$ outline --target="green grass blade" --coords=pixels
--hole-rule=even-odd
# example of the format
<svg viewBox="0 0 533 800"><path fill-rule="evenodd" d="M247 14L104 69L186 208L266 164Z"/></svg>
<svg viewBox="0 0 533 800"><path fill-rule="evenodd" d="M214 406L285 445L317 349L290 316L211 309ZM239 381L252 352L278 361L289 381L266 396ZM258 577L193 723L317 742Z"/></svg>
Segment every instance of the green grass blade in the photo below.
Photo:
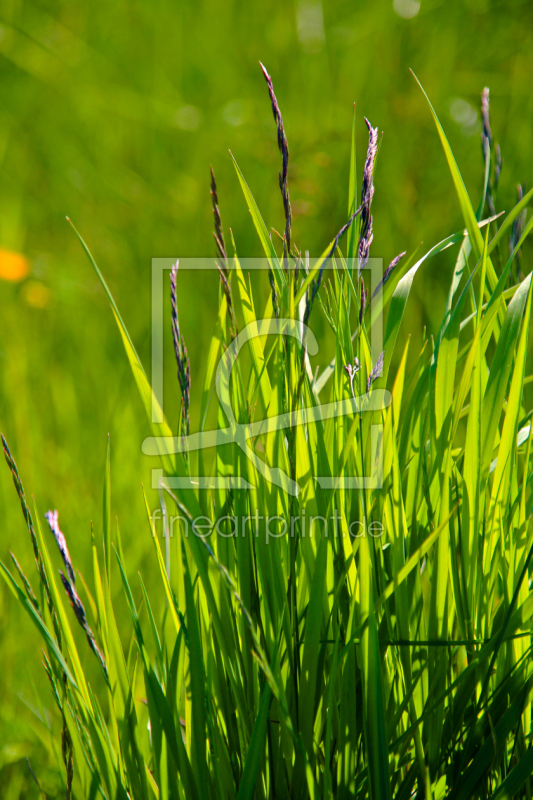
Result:
<svg viewBox="0 0 533 800"><path fill-rule="evenodd" d="M206 743L205 672L199 626L189 569L186 565L187 561L184 553L184 561L185 567L184 574L186 601L187 605L186 614L190 659L190 674L192 701L192 736L191 760L200 798L209 798L207 765L206 756Z"/></svg>
<svg viewBox="0 0 533 800"><path fill-rule="evenodd" d="M261 215L254 198L235 159L231 153L230 153L242 189L255 227L260 239L265 255L274 274L278 290L282 291L287 284L287 280L279 262L271 237Z"/></svg>
<svg viewBox="0 0 533 800"><path fill-rule="evenodd" d="M108 434L108 440L106 461L104 485L103 504L103 528L104 546L105 564L107 583L110 590L111 584L111 482L110 451L110 438Z"/></svg>
<svg viewBox="0 0 533 800"><path fill-rule="evenodd" d="M482 446L482 462L481 477L484 482L489 472L492 456L492 452L504 396L507 388L519 333L531 286L532 273L519 286L509 306L502 326L501 333L494 356L483 401L482 412L482 417L486 424L484 428Z"/></svg>
<svg viewBox="0 0 533 800"><path fill-rule="evenodd" d="M42 618L33 605L28 599L25 594L20 588L4 563L0 561L0 567L6 583L13 594L28 614L30 618L39 631L45 642L49 650L55 657L74 688L78 688L75 680L67 665L63 656L57 645L56 641L46 626Z"/></svg>
<svg viewBox="0 0 533 800"><path fill-rule="evenodd" d="M252 800L254 793L256 781L264 748L268 722L268 718L272 694L269 686L265 685L262 696L258 714L256 719L239 786L239 790L237 796L237 800Z"/></svg>

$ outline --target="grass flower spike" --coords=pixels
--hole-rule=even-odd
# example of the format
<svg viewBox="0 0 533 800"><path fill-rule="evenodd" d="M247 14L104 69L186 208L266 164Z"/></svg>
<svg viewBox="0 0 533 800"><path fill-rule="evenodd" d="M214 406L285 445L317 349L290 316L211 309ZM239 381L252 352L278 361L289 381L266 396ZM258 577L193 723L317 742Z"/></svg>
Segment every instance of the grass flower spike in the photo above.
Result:
<svg viewBox="0 0 533 800"><path fill-rule="evenodd" d="M58 510L45 512L45 517L54 536L64 562L67 573L71 582L74 586L76 579L65 537L59 528L58 517Z"/></svg>
<svg viewBox="0 0 533 800"><path fill-rule="evenodd" d="M375 290L372 296L372 300L377 295L379 291L383 288L389 279L392 272L401 260L405 255L405 251L395 257L390 263L385 271L382 279Z"/></svg>
<svg viewBox="0 0 533 800"><path fill-rule="evenodd" d="M288 260L291 248L291 235L292 213L288 184L288 174L289 150L282 117L274 90L271 78L263 64L260 63L267 84L271 102L273 114L277 127L278 146L282 156L282 169L279 174L279 184L283 202L286 223L284 237L284 249L285 265L288 269Z"/></svg>
<svg viewBox="0 0 533 800"><path fill-rule="evenodd" d="M371 386L377 378L381 376L384 366L384 350L380 355L376 363L367 379L367 387L366 385L367 392L370 390Z"/></svg>
<svg viewBox="0 0 533 800"><path fill-rule="evenodd" d="M172 268L170 277L171 285L172 332L173 337L174 349L178 370L178 379L182 395L182 428L187 436L190 430L190 389L191 385L190 366L187 350L179 325L177 297L177 276L179 263L177 261Z"/></svg>
<svg viewBox="0 0 533 800"><path fill-rule="evenodd" d="M236 337L238 329L230 283L230 277L227 253L226 249L218 200L216 181L213 169L211 166L211 194L215 228L213 235L215 240L217 252L217 260L216 262L223 291L226 298L228 312L230 323L230 333L232 341Z"/></svg>
<svg viewBox="0 0 533 800"><path fill-rule="evenodd" d="M373 174L378 145L378 128L373 128L365 116L365 122L367 126L369 134L369 140L363 176L361 199L361 217L360 234L358 250L359 260L358 268L360 273L364 268L368 260L370 247L373 240L373 220L371 212L371 206L374 193Z"/></svg>
<svg viewBox="0 0 533 800"><path fill-rule="evenodd" d="M88 623L84 606L75 589L75 575L64 534L60 531L58 520L58 512L55 510L46 512L45 517L54 536L63 559L68 577L60 570L60 576L64 587L78 622L85 632L87 640L91 649L98 659L100 663L107 681L108 674L107 665L105 659L98 646L94 635Z"/></svg>
<svg viewBox="0 0 533 800"><path fill-rule="evenodd" d="M355 398L354 380L357 373L359 372L360 366L359 362L356 356L354 356L354 365L348 364L344 366L349 378L352 395Z"/></svg>

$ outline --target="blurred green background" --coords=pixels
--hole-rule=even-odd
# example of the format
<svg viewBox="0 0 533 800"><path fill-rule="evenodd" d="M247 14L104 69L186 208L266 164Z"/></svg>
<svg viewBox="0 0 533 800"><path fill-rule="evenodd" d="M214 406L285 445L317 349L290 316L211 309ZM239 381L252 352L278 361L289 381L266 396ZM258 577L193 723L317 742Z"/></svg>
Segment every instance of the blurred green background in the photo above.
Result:
<svg viewBox="0 0 533 800"><path fill-rule="evenodd" d="M243 3L238 0L156 0L149 2L47 2L4 0L0 14L0 423L18 463L28 496L34 493L40 512L56 507L76 565L89 574L90 520L101 536L103 472L108 431L112 442L113 513L118 516L130 574L145 560L143 577L150 584L151 545L142 502L141 482L149 483L151 463L140 455L148 427L107 301L65 215L69 215L87 241L107 279L145 364L150 365L150 273L152 256L210 256L213 252L209 165L215 166L224 225L232 228L241 256L259 256L261 252L227 149L231 147L269 226L284 227L277 178L279 158L270 104L258 61L263 61L272 76L289 138L293 236L299 248L318 255L346 218L352 107L356 101L358 158L361 170L367 141L364 114L385 133L375 179L373 255L388 259L423 242L428 248L463 224L428 106L408 69L418 74L445 127L468 188L477 206L482 184L479 99L483 86L490 86L492 131L505 159L497 206L509 210L515 201L517 183L531 181L533 116L533 4L524 0L375 0L371 3L351 0ZM41 665L39 637L2 584L0 590L0 793L3 798L38 797L24 758L28 756L48 795L60 796L60 782L48 729L51 724L58 748L59 725ZM180 317L192 363L193 405L212 331L218 286L216 272L180 276ZM435 329L441 315L453 252L431 261L417 277L409 311L412 330ZM34 578L32 550L6 466L0 468L1 559L13 549L26 572ZM25 256L30 274L15 281L11 252ZM176 380L169 361L169 381Z"/></svg>

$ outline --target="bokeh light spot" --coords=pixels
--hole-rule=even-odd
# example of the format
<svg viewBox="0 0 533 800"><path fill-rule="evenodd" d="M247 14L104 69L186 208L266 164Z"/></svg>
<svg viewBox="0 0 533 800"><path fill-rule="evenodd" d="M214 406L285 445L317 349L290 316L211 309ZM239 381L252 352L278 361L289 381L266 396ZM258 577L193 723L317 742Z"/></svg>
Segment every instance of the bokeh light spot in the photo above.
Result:
<svg viewBox="0 0 533 800"><path fill-rule="evenodd" d="M418 14L421 5L419 0L394 0L393 5L394 11L401 17L405 19L410 19L414 17Z"/></svg>
<svg viewBox="0 0 533 800"><path fill-rule="evenodd" d="M46 308L49 304L50 298L50 290L44 283L31 279L24 284L21 290L21 295L24 301L29 305L35 308L42 309Z"/></svg>

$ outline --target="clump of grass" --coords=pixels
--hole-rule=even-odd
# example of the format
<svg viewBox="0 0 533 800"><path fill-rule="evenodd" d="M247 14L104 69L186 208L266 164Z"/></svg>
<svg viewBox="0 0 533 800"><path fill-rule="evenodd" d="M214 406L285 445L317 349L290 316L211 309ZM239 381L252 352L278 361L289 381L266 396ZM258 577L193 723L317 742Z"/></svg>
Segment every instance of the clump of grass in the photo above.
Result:
<svg viewBox="0 0 533 800"><path fill-rule="evenodd" d="M3 443L31 537L41 588L41 600L14 561L23 589L3 564L1 573L44 637L46 671L70 741L66 782L79 797L130 798L228 798L439 798L531 797L533 667L532 533L531 416L525 398L532 273L515 285L513 266L533 223L522 216L533 194L530 190L505 217L493 215L501 159L493 147L487 93L483 93L483 194L476 214L441 125L431 106L466 228L447 236L420 258L393 258L370 302L362 278L372 238L371 205L378 131L371 126L359 208L353 149L347 221L305 272L292 233L287 177L288 146L271 79L265 69L283 160L280 182L286 225L279 255L239 168L238 176L268 262L272 293L259 314L238 258L226 253L214 177L211 185L222 303L207 363L201 420L210 401L218 405L217 449L210 475L218 480L213 491L186 482L205 462L194 434L188 438L188 461L184 463L182 437L189 433L190 373L177 317L177 270L172 271L172 327L185 414L176 438L167 423L154 424L150 449L162 458L164 514L178 517L171 569L167 571L154 514L148 507L147 535L151 535L165 602L152 605L143 583L129 582L119 540L114 555L126 599L139 665L124 652L111 596L110 451L104 481L104 569L93 537L93 596L81 616L68 549L53 514L49 520L68 572L61 577L75 613L102 668L102 683L90 687L39 525L34 526L14 460ZM409 361L409 343L396 350L415 273L433 256L455 245L458 249L441 327ZM335 361L316 377L307 363L313 336L300 331L316 299L335 334ZM224 379L215 370L218 358L228 364L236 347L237 315L242 331L250 325L272 334L248 338L249 372L239 366ZM146 375L103 278L92 261L108 294L150 420L152 396ZM372 354L370 333L384 309L383 352ZM223 432L230 405L245 441ZM344 232L348 232L347 258L339 247ZM227 395L212 391L219 380Z"/></svg>
<svg viewBox="0 0 533 800"><path fill-rule="evenodd" d="M25 607L48 643L49 655L55 654L56 658L54 663L60 667L65 663L62 656L63 650L63 637L54 599L51 590L42 547L40 547L32 516L27 504L24 488L14 459L4 436L0 434L2 442L5 460L11 472L31 541L41 589L41 605L37 599L29 581L18 564L16 557L12 554L12 559L21 580L27 600L3 564L1 565L5 578L18 599ZM45 653L45 669L52 685L53 692L62 718L61 749L65 770L65 792L66 800L71 799L74 773L73 764L73 743L65 714L64 704L60 697L60 688L62 684L62 695L67 689L67 671L53 670ZM48 620L52 623L53 635L45 626L45 606L48 612ZM65 541L64 550L67 557L66 561L71 563ZM40 539L41 534L39 525L37 527Z"/></svg>

